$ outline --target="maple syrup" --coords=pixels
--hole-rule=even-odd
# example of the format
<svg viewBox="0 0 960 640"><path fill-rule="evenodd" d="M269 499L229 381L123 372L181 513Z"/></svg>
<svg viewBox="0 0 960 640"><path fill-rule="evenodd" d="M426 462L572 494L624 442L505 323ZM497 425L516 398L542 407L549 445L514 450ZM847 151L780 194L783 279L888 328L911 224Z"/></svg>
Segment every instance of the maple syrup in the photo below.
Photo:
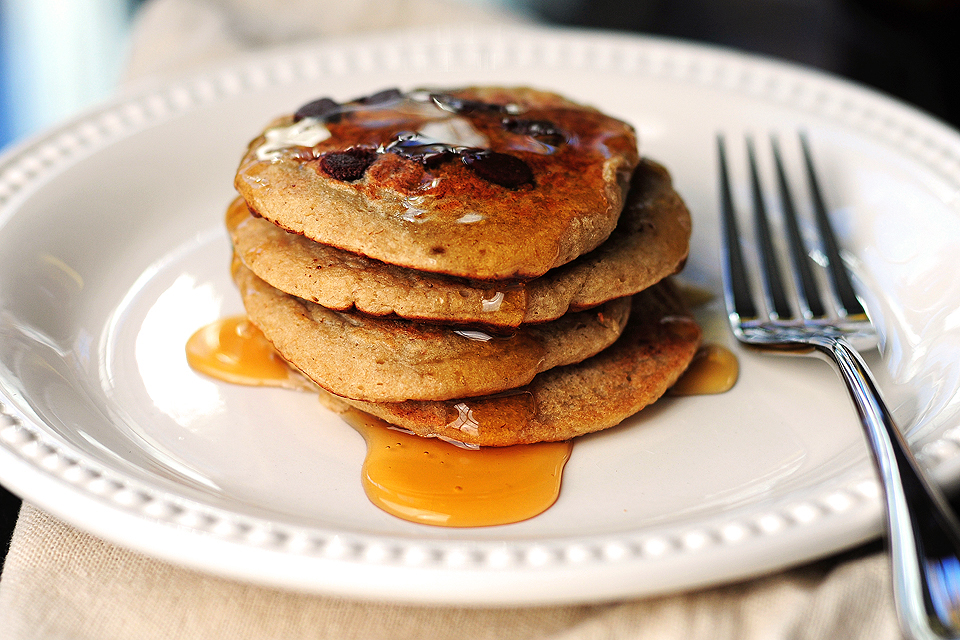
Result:
<svg viewBox="0 0 960 640"><path fill-rule="evenodd" d="M435 438L426 438L399 430L379 419L353 408L340 415L349 424L359 431L366 441L367 452L362 471L362 480L365 493L372 503L387 512L409 521L448 527L474 527L515 523L540 514L555 502L559 493L563 468L572 450L571 441L469 449Z"/></svg>
<svg viewBox="0 0 960 640"><path fill-rule="evenodd" d="M246 316L234 316L219 320L200 329L191 336L186 345L187 363L195 370L210 376L230 383L255 386L276 386L296 388L300 386L299 376L280 356L259 329L247 320Z"/></svg>
<svg viewBox="0 0 960 640"><path fill-rule="evenodd" d="M563 469L573 450L571 441L473 449L437 438L426 438L401 430L360 410L345 407L337 409L344 420L362 435L368 448L362 470L362 483L368 499L383 511L412 522L449 527L478 527L515 523L535 516L549 508L559 495ZM283 360L262 333L242 315L219 320L197 331L186 344L187 361L193 369L215 378L237 384L309 389L317 389ZM720 393L729 389L737 379L737 360L729 350L716 345L706 345L700 350L688 370L669 393L676 395ZM508 403L510 410L486 417L482 401L455 407L465 418L463 429L489 420L514 419L521 422L532 409L525 394L516 394L515 402Z"/></svg>
<svg viewBox="0 0 960 640"><path fill-rule="evenodd" d="M424 438L397 429L377 418L355 409L347 409L339 415L363 436L368 447L362 471L363 488L371 502L388 513L413 522L452 527L473 527L513 523L539 515L554 503L559 493L563 467L570 455L572 444L567 442L479 448L472 450L435 438ZM219 320L197 331L186 343L187 361L194 370L230 383L259 386L275 386L307 389L310 385L280 357L259 329L242 315Z"/></svg>
<svg viewBox="0 0 960 640"><path fill-rule="evenodd" d="M719 394L730 390L737 381L739 374L739 364L737 358L730 350L723 346L715 344L705 344L699 349L685 372L669 391L669 395L680 396Z"/></svg>

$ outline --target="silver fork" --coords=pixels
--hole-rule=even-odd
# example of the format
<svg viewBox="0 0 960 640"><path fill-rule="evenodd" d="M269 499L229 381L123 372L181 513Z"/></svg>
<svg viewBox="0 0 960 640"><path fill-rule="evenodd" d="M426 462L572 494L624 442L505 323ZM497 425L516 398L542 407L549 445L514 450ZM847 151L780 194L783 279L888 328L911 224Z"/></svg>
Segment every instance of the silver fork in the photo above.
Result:
<svg viewBox="0 0 960 640"><path fill-rule="evenodd" d="M937 486L929 480L915 460L882 399L867 366L856 349L876 335L843 264L827 213L806 137L801 134L801 144L815 220L826 262L824 269L834 295L822 296L815 267L799 230L798 216L776 137L770 136L783 220L794 278L793 296L784 284L763 197L753 142L746 139L762 296L755 298L741 244L727 165L724 137L718 137L723 246L722 269L725 299L732 332L743 343L784 353L819 356L833 362L850 393L866 435L885 495L888 539L893 568L893 586L898 615L904 632L916 639L960 637L960 524Z"/></svg>

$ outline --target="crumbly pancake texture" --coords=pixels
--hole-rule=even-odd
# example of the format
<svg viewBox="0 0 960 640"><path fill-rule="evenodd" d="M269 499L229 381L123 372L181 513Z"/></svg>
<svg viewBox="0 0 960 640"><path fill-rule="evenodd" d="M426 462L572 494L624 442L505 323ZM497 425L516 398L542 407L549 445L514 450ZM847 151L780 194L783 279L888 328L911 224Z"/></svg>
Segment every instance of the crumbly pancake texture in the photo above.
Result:
<svg viewBox="0 0 960 640"><path fill-rule="evenodd" d="M670 281L666 280L634 296L630 321L622 336L614 345L581 363L552 369L537 376L529 385L495 396L436 402L372 403L347 400L347 404L423 436L437 436L483 446L504 446L545 441L558 441L611 427L657 400L675 383L691 361L700 343L701 331L687 311Z"/></svg>
<svg viewBox="0 0 960 640"><path fill-rule="evenodd" d="M287 361L329 392L345 397L376 402L392 402L414 399L438 400L495 393L526 384L538 373L588 358L616 341L627 322L630 309L629 298L614 300L592 310L567 315L551 323L521 327L505 338L453 327L365 316L361 314L334 311L274 289L234 259L233 272L249 318Z"/></svg>
<svg viewBox="0 0 960 640"><path fill-rule="evenodd" d="M355 309L366 314L455 323L483 324L495 327L514 327L522 323L552 321L570 310L579 310L596 306L611 299L631 295L675 272L688 255L691 224L689 212L672 186L668 172L658 164L644 158L635 171L625 207L617 227L606 242L593 251L534 280L496 283L459 279L397 267L312 241L302 235L287 232L267 220L253 216L241 197L233 201L225 218L237 254L256 275L280 290L335 310Z"/></svg>
<svg viewBox="0 0 960 640"><path fill-rule="evenodd" d="M402 92L390 90L341 104L325 98L306 104L293 115L277 119L249 146L236 175L235 186L252 210L279 226L316 241L401 267L481 280L537 277L599 246L616 226L631 173L639 160L635 132L629 124L551 93L525 88L468 88L455 90Z"/></svg>

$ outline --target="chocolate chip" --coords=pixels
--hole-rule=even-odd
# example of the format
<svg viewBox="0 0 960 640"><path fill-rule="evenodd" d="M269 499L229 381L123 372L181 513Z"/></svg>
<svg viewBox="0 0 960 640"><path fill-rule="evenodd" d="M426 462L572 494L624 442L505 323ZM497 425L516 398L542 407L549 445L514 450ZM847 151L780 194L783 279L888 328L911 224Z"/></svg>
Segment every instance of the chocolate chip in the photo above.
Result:
<svg viewBox="0 0 960 640"><path fill-rule="evenodd" d="M481 151L462 154L463 162L481 178L490 182L509 188L513 188L533 182L533 173L525 161L512 155L494 152Z"/></svg>
<svg viewBox="0 0 960 640"><path fill-rule="evenodd" d="M505 118L501 121L504 129L514 134L530 136L546 144L553 146L558 146L566 141L566 135L554 124L548 120L537 120L517 118Z"/></svg>
<svg viewBox="0 0 960 640"><path fill-rule="evenodd" d="M391 88L389 89L382 90L369 96L358 98L355 102L365 105L375 105L397 100L403 97L402 92L396 88Z"/></svg>
<svg viewBox="0 0 960 640"><path fill-rule="evenodd" d="M460 114L479 113L507 113L508 109L505 105L484 102L482 101L458 98L447 94L431 94L432 99L442 108L449 111Z"/></svg>
<svg viewBox="0 0 960 640"><path fill-rule="evenodd" d="M436 153L423 154L418 159L426 168L433 168L438 166L455 158L457 154L448 150L444 150Z"/></svg>
<svg viewBox="0 0 960 640"><path fill-rule="evenodd" d="M435 167L456 157L457 147L428 139L415 132L404 132L397 135L395 139L385 147L386 151L417 161L427 167Z"/></svg>
<svg viewBox="0 0 960 640"><path fill-rule="evenodd" d="M404 148L398 147L391 148L390 152L400 156L421 163L424 167L431 168L436 167L455 158L457 154L450 150L436 145L422 145L418 147L408 147Z"/></svg>
<svg viewBox="0 0 960 640"><path fill-rule="evenodd" d="M340 105L332 99L324 97L310 102L300 107L294 114L294 121L297 122L308 117L312 117L335 122L334 118L339 119L340 111Z"/></svg>
<svg viewBox="0 0 960 640"><path fill-rule="evenodd" d="M361 179L368 168L376 160L377 154L375 150L366 148L355 147L343 151L329 152L322 155L319 160L319 165L323 172L335 179L346 182L351 182Z"/></svg>

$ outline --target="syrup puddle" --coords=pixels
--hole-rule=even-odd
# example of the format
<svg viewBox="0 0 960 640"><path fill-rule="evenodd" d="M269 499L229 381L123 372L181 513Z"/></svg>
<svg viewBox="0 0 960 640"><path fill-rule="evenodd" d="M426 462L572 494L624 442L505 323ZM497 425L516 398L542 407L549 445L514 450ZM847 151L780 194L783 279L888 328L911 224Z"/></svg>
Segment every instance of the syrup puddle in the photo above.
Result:
<svg viewBox="0 0 960 640"><path fill-rule="evenodd" d="M195 370L217 379L230 383L252 386L277 386L289 388L303 388L306 381L287 364L257 327L251 324L244 315L221 319L204 327L191 336L186 345L187 363Z"/></svg>
<svg viewBox="0 0 960 640"><path fill-rule="evenodd" d="M572 443L566 442L467 449L436 438L425 438L404 432L375 417L355 409L340 411L341 418L362 435L368 449L362 469L362 482L368 500L388 513L412 522L449 527L476 527L514 523L536 516L551 507L559 494L563 468L571 453ZM226 382L255 386L271 386L307 390L315 388L287 365L260 331L242 315L219 320L197 331L186 343L187 362L195 370Z"/></svg>
<svg viewBox="0 0 960 640"><path fill-rule="evenodd" d="M737 381L739 373L739 367L737 358L730 350L723 346L714 344L705 344L699 349L685 372L668 392L669 395L682 396L720 394L730 390Z"/></svg>
<svg viewBox="0 0 960 640"><path fill-rule="evenodd" d="M398 430L381 420L352 408L340 416L365 437L367 453L362 472L363 487L370 502L389 513L412 522L451 527L475 527L515 523L540 514L555 502L559 493L563 468L572 450L572 442L565 442L468 449L434 438L425 438Z"/></svg>
<svg viewBox="0 0 960 640"><path fill-rule="evenodd" d="M368 448L362 470L362 483L369 501L386 512L410 522L449 527L473 527L509 524L532 518L552 506L559 495L563 469L572 452L572 441L470 449L438 439L412 435L358 409L349 408L339 411L341 418L362 435ZM256 386L270 386L317 391L315 386L292 368L276 353L268 339L242 315L217 321L197 331L186 343L188 365L197 371L226 382ZM722 393L732 387L738 376L737 358L723 346L704 345L689 368L669 393L675 395Z"/></svg>

